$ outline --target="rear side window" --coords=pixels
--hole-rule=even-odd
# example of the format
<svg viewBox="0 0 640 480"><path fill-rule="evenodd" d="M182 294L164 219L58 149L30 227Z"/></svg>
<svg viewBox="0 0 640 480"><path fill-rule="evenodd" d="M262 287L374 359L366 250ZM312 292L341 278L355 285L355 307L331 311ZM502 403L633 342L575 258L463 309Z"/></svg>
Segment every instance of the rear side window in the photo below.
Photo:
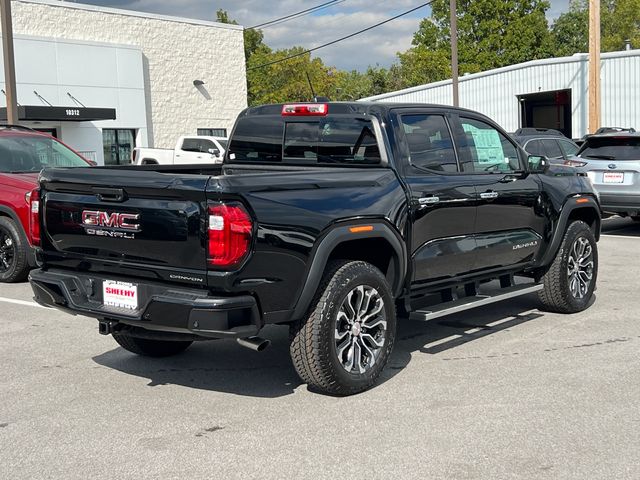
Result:
<svg viewBox="0 0 640 480"><path fill-rule="evenodd" d="M230 142L228 158L230 162L250 162L308 164L335 164L372 165L379 164L381 159L375 134L371 120L360 118L332 116L317 118L285 120L281 117L267 116L243 117L238 122Z"/></svg>
<svg viewBox="0 0 640 480"><path fill-rule="evenodd" d="M640 137L624 137L594 138L587 138L587 142L579 153L579 156L586 158L591 158L609 160L640 160Z"/></svg>
<svg viewBox="0 0 640 480"><path fill-rule="evenodd" d="M187 138L183 140L183 141L181 149L184 151L191 152L200 152L200 143L199 139L193 138Z"/></svg>
<svg viewBox="0 0 640 480"><path fill-rule="evenodd" d="M449 129L443 116L439 115L418 114L414 115L402 115L402 123L410 155L410 164L418 168L451 173L458 172L458 165Z"/></svg>
<svg viewBox="0 0 640 480"><path fill-rule="evenodd" d="M576 154L579 149L579 148L576 144L572 142L567 140L560 139L558 140L562 150L566 156L572 156Z"/></svg>
<svg viewBox="0 0 640 480"><path fill-rule="evenodd" d="M547 152L547 157L553 159L557 158L561 158L563 155L557 142L555 139L547 139L543 141Z"/></svg>

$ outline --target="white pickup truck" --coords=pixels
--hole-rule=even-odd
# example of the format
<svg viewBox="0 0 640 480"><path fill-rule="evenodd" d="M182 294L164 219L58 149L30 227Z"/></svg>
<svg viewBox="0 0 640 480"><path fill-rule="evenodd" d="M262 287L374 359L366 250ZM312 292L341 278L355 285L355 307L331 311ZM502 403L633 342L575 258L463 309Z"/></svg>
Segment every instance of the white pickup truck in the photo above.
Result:
<svg viewBox="0 0 640 480"><path fill-rule="evenodd" d="M157 164L161 165L174 164L196 164L221 163L227 146L227 139L222 137L202 136L181 136L178 140L174 149L164 149L137 147L132 150L132 164L139 165Z"/></svg>

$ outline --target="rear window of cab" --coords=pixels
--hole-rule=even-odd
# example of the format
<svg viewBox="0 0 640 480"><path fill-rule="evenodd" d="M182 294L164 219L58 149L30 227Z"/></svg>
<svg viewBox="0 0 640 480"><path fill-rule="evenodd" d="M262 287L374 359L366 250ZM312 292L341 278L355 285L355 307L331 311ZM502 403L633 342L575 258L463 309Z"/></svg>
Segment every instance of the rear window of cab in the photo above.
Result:
<svg viewBox="0 0 640 480"><path fill-rule="evenodd" d="M251 163L270 163L324 165L348 164L353 165L378 165L381 160L380 154L371 119L348 116L297 117L289 118L278 116L257 115L244 117L239 119L229 145L228 163L246 162Z"/></svg>

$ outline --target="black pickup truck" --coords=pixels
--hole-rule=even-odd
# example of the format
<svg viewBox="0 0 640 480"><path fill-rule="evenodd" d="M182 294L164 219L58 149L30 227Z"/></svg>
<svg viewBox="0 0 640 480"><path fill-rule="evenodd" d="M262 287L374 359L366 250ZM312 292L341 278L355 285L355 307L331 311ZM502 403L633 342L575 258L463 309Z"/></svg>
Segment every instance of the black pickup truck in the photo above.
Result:
<svg viewBox="0 0 640 480"><path fill-rule="evenodd" d="M499 127L483 115L467 110L435 105L354 103L270 105L250 108L238 115L223 165L104 167L89 169L47 169L41 173L39 203L30 210L40 217L41 243L36 253L40 268L29 277L38 303L74 314L97 318L101 334L111 334L123 348L140 355L166 356L184 351L193 341L228 338L259 351L269 343L257 335L266 324L287 324L290 328L292 361L301 378L317 391L339 395L355 394L374 385L394 346L397 316L425 320L523 294L537 292L545 309L560 312L578 312L589 306L596 283L601 215L598 199L587 177L569 167L548 165L544 157L529 156Z"/></svg>

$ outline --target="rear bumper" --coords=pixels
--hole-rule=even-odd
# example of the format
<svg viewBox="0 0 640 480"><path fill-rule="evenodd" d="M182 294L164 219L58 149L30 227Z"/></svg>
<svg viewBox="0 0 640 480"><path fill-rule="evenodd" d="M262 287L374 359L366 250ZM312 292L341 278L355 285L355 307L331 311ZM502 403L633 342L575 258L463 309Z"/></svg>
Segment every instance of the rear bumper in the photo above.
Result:
<svg viewBox="0 0 640 480"><path fill-rule="evenodd" d="M604 212L619 214L621 213L635 216L640 214L640 195L625 195L600 193L600 199L601 207Z"/></svg>
<svg viewBox="0 0 640 480"><path fill-rule="evenodd" d="M263 325L255 299L248 295L225 297L211 296L204 290L176 288L159 283L145 282L133 282L137 285L139 298L139 308L135 310L102 305L102 283L105 277L92 274L69 273L61 270L32 270L29 278L34 294L34 300L43 306L52 307L76 315L81 315L148 330L193 335L210 338L244 338L256 335ZM108 280L118 280L132 283L131 279L120 279L110 276Z"/></svg>

